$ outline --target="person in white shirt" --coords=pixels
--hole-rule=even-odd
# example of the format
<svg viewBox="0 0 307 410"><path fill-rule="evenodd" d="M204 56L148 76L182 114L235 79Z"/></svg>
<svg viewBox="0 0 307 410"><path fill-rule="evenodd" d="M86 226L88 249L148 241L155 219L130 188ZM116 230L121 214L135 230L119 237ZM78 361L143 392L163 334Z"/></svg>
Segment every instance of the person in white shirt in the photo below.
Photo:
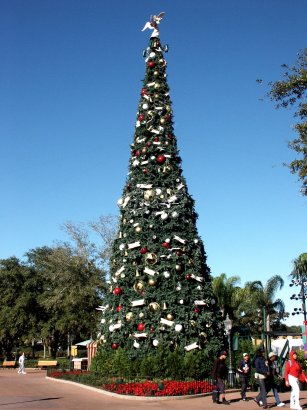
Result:
<svg viewBox="0 0 307 410"><path fill-rule="evenodd" d="M25 369L25 353L23 352L21 356L19 358L19 367L18 374L26 374Z"/></svg>

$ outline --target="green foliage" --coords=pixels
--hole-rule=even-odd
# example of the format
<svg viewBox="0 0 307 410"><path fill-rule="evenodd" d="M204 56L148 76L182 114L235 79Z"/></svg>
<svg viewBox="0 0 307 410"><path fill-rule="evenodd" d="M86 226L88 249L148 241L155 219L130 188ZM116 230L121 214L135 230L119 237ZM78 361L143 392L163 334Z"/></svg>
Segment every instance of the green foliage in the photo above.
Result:
<svg viewBox="0 0 307 410"><path fill-rule="evenodd" d="M224 332L220 312L212 291L211 278L203 243L197 231L194 201L188 191L186 180L182 175L181 162L173 127L173 115L162 45L159 38L151 38L146 51L146 71L138 107L135 131L131 152L128 175L121 198L118 202L120 209L120 219L117 236L113 243L111 257L109 287L104 299L103 319L101 329L102 338L104 342L103 348L112 356L112 349L124 348L132 361L143 359L149 355L159 355L159 350L155 353L157 346L165 346L164 350L170 353L168 365L165 370L180 371L178 362L173 359L171 353L175 346L182 348L203 348L215 338L222 339Z"/></svg>
<svg viewBox="0 0 307 410"><path fill-rule="evenodd" d="M210 347L201 351L185 352L179 347L171 351L162 346L147 356L134 360L130 360L129 354L123 349L119 349L109 354L102 349L99 349L97 354L93 359L91 370L98 378L113 379L138 380L144 380L148 379L155 380L201 380L210 377L213 363L216 357L216 351Z"/></svg>
<svg viewBox="0 0 307 410"><path fill-rule="evenodd" d="M299 179L302 184L301 189L302 194L306 196L307 192L307 114L306 92L307 90L307 48L306 48L300 52L295 66L290 67L289 65L283 63L284 75L283 73L284 80L269 83L271 89L268 95L271 100L277 103L276 108L287 108L291 106L295 107L295 116L299 117L303 121L295 125L295 129L298 135L298 137L294 139L289 143L289 147L297 153L300 157L295 159L288 165L291 172L297 174Z"/></svg>

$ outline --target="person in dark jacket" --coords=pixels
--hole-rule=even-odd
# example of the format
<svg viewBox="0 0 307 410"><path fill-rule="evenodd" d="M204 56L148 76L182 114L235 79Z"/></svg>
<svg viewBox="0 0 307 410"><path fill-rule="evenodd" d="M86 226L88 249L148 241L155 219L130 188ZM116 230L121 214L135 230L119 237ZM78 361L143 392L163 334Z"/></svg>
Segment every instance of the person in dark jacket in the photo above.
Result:
<svg viewBox="0 0 307 410"><path fill-rule="evenodd" d="M282 379L277 370L276 363L277 356L275 352L270 352L269 355L268 367L269 369L269 374L267 378L267 392L269 392L271 388L272 389L276 402L276 406L281 407L285 406L285 403L281 402L278 392L278 387L275 380L277 378Z"/></svg>
<svg viewBox="0 0 307 410"><path fill-rule="evenodd" d="M264 409L268 408L267 404L267 400L266 381L267 377L269 374L268 362L265 358L265 354L264 350L259 349L256 354L256 357L254 361L255 373L255 378L260 387L260 391L256 398L255 397L255 402L260 406L262 405Z"/></svg>
<svg viewBox="0 0 307 410"><path fill-rule="evenodd" d="M241 360L237 369L238 374L239 374L241 385L241 397L243 401L246 401L246 395L247 387L249 383L249 379L251 374L251 362L248 353L243 353L243 359Z"/></svg>
<svg viewBox="0 0 307 410"><path fill-rule="evenodd" d="M220 395L220 397L222 401L216 401L216 403L226 404L228 405L231 403L225 399L225 384L224 382L227 377L228 373L228 369L226 365L225 361L227 357L227 352L223 350L224 351L221 351L219 356L215 361L212 373L213 379L217 380L216 381L217 390L219 391Z"/></svg>

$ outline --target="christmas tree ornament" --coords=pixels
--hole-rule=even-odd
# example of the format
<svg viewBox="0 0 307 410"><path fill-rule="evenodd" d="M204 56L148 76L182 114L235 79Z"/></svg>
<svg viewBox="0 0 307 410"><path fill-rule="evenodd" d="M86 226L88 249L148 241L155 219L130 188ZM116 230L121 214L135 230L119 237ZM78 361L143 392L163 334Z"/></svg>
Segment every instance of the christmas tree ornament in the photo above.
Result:
<svg viewBox="0 0 307 410"><path fill-rule="evenodd" d="M144 282L142 281L140 281L136 283L133 286L134 290L138 292L143 290L144 288Z"/></svg>
<svg viewBox="0 0 307 410"><path fill-rule="evenodd" d="M178 325L175 325L175 331L177 332L181 332L183 328L184 327L180 324L176 324Z"/></svg>
<svg viewBox="0 0 307 410"><path fill-rule="evenodd" d="M135 232L138 233L140 233L142 231L142 227L138 226L135 228Z"/></svg>
<svg viewBox="0 0 307 410"><path fill-rule="evenodd" d="M148 110L149 106L147 103L145 103L142 105L142 109L147 110Z"/></svg>
<svg viewBox="0 0 307 410"><path fill-rule="evenodd" d="M118 296L119 295L123 294L122 293L122 289L120 287L116 287L113 291L113 294Z"/></svg>
<svg viewBox="0 0 307 410"><path fill-rule="evenodd" d="M154 340L153 340L152 344L153 342L153 346L157 347L159 343L160 342L156 339Z"/></svg>
<svg viewBox="0 0 307 410"><path fill-rule="evenodd" d="M113 351L114 350L118 349L119 345L118 343L112 343L111 348L112 346Z"/></svg>
<svg viewBox="0 0 307 410"><path fill-rule="evenodd" d="M182 266L178 264L175 265L175 269L177 272L181 272L182 270Z"/></svg>
<svg viewBox="0 0 307 410"><path fill-rule="evenodd" d="M117 312L120 312L122 310L122 306L120 304L116 309Z"/></svg>
<svg viewBox="0 0 307 410"><path fill-rule="evenodd" d="M151 278L149 278L148 283L150 286L155 286L157 282L156 281L155 279Z"/></svg>
<svg viewBox="0 0 307 410"><path fill-rule="evenodd" d="M137 330L140 331L144 331L145 327L145 324L143 323L139 323L137 326Z"/></svg>
<svg viewBox="0 0 307 410"><path fill-rule="evenodd" d="M134 347L138 349L140 348L140 343L139 343L135 340L133 344Z"/></svg>
<svg viewBox="0 0 307 410"><path fill-rule="evenodd" d="M142 154L146 154L147 152L147 147L145 147L147 146L143 147L141 151L142 151Z"/></svg>
<svg viewBox="0 0 307 410"><path fill-rule="evenodd" d="M139 318L143 318L144 317L144 313L142 312L139 313Z"/></svg>
<svg viewBox="0 0 307 410"><path fill-rule="evenodd" d="M158 259L157 255L155 253L151 252L149 253L147 253L145 257L145 263L151 265L153 265L157 263ZM155 240L154 237L153 239Z"/></svg>
<svg viewBox="0 0 307 410"><path fill-rule="evenodd" d="M168 315L167 313L167 319L171 321L174 319L173 315L169 313Z"/></svg>
<svg viewBox="0 0 307 410"><path fill-rule="evenodd" d="M142 254L146 254L148 250L147 247L143 247L140 249L140 253Z"/></svg>
<svg viewBox="0 0 307 410"><path fill-rule="evenodd" d="M144 198L146 201L150 201L154 199L155 198L155 194L154 190L150 189L149 189L145 191L144 192Z"/></svg>
<svg viewBox="0 0 307 410"><path fill-rule="evenodd" d="M168 271L164 271L163 274L164 277L168 279L170 277L170 273Z"/></svg>
<svg viewBox="0 0 307 410"><path fill-rule="evenodd" d="M138 117L138 120L141 122L145 120L145 116L142 114L141 113Z"/></svg>
<svg viewBox="0 0 307 410"><path fill-rule="evenodd" d="M156 63L153 61L149 61L148 63L148 67L152 68L155 67Z"/></svg>
<svg viewBox="0 0 307 410"><path fill-rule="evenodd" d="M133 318L133 313L132 312L128 312L126 315L126 319L127 321L131 321Z"/></svg>
<svg viewBox="0 0 307 410"><path fill-rule="evenodd" d="M158 311L160 309L160 305L156 302L151 302L148 306L149 310L150 310L154 312Z"/></svg>

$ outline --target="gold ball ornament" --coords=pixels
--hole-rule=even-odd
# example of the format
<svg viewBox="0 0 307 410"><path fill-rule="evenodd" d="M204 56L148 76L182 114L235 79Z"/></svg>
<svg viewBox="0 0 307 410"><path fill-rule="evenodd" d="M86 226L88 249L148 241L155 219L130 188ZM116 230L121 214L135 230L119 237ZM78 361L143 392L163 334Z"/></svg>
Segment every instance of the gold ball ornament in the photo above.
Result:
<svg viewBox="0 0 307 410"><path fill-rule="evenodd" d="M154 253L148 253L145 258L145 263L150 264L148 265L153 265L157 263L158 258L156 254Z"/></svg>
<svg viewBox="0 0 307 410"><path fill-rule="evenodd" d="M154 311L158 311L160 309L160 305L156 302L151 302L148 306L149 310L150 310L154 312Z"/></svg>
<svg viewBox="0 0 307 410"><path fill-rule="evenodd" d="M143 154L146 154L147 152L147 147L143 147L141 151L142 151Z"/></svg>
<svg viewBox="0 0 307 410"><path fill-rule="evenodd" d="M171 321L174 319L173 315L171 314L167 314L167 319Z"/></svg>
<svg viewBox="0 0 307 410"><path fill-rule="evenodd" d="M136 234L137 233L140 233L142 230L143 229L139 226L138 225L135 229Z"/></svg>
<svg viewBox="0 0 307 410"><path fill-rule="evenodd" d="M155 83L154 88L156 89L160 88L160 84L159 83Z"/></svg>
<svg viewBox="0 0 307 410"><path fill-rule="evenodd" d="M165 123L165 119L163 118L161 118L160 121L161 124L164 124Z"/></svg>
<svg viewBox="0 0 307 410"><path fill-rule="evenodd" d="M154 76L158 76L159 74L159 72L158 71L154 71L153 75L154 73Z"/></svg>
<svg viewBox="0 0 307 410"><path fill-rule="evenodd" d="M148 284L151 286L155 286L156 284L156 280L152 278L151 277L148 281Z"/></svg>
<svg viewBox="0 0 307 410"><path fill-rule="evenodd" d="M154 199L155 195L155 194L154 190L148 189L150 190L146 190L144 193L144 199L148 201L150 201Z"/></svg>
<svg viewBox="0 0 307 410"><path fill-rule="evenodd" d="M126 315L126 319L127 321L131 321L133 317L133 313L132 312L128 312Z"/></svg>
<svg viewBox="0 0 307 410"><path fill-rule="evenodd" d="M140 282L135 283L133 287L135 291L142 291L144 288L144 282L142 281L138 281Z"/></svg>
<svg viewBox="0 0 307 410"><path fill-rule="evenodd" d="M182 269L181 265L176 264L175 266L175 270L178 272L181 272L182 270Z"/></svg>

